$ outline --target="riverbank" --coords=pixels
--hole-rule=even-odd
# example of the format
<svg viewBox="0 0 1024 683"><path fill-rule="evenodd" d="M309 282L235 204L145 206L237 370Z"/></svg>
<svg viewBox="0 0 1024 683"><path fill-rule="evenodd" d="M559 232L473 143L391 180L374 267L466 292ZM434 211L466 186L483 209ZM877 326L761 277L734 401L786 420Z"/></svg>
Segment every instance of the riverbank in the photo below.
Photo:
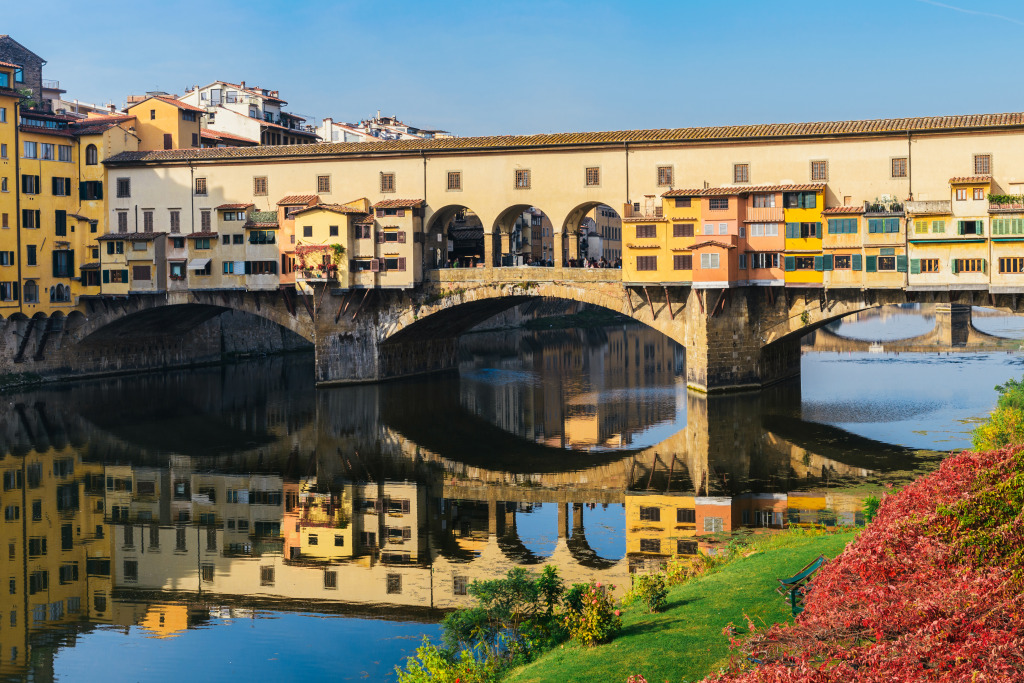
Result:
<svg viewBox="0 0 1024 683"><path fill-rule="evenodd" d="M664 612L652 614L636 603L623 612L623 630L611 643L591 648L569 643L542 656L534 662L511 673L505 681L521 683L549 681L580 682L598 681L623 682L631 674L643 674L649 682L699 680L718 670L728 662L730 651L723 629L730 623L745 624L747 615L760 626L793 620L786 601L774 591L778 578L792 575L819 555L837 556L856 535L854 531L834 533L796 531L759 537L737 558L708 574L671 589L668 598L668 607Z"/></svg>

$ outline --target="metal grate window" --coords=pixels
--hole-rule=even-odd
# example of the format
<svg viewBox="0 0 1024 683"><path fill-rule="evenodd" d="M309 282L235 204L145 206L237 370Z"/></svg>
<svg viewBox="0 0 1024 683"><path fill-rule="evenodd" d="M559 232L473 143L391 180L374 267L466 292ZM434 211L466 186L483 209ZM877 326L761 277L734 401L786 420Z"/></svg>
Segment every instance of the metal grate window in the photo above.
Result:
<svg viewBox="0 0 1024 683"><path fill-rule="evenodd" d="M447 189L450 191L462 190L461 179L461 172L457 171L450 171L447 175Z"/></svg>
<svg viewBox="0 0 1024 683"><path fill-rule="evenodd" d="M907 157L898 157L891 160L891 176L894 178L900 178L907 177Z"/></svg>
<svg viewBox="0 0 1024 683"><path fill-rule="evenodd" d="M531 186L531 172L527 169L515 171L515 189L529 189Z"/></svg>
<svg viewBox="0 0 1024 683"><path fill-rule="evenodd" d="M382 193L395 192L395 173L380 173L380 190Z"/></svg>
<svg viewBox="0 0 1024 683"><path fill-rule="evenodd" d="M657 182L658 186L671 186L673 183L673 167L669 166L661 166L657 168Z"/></svg>
<svg viewBox="0 0 1024 683"><path fill-rule="evenodd" d="M823 182L828 180L828 162L823 160L818 161L811 161L810 168L810 180L816 182Z"/></svg>
<svg viewBox="0 0 1024 683"><path fill-rule="evenodd" d="M985 154L974 155L974 175L989 175L991 172L991 155Z"/></svg>
<svg viewBox="0 0 1024 683"><path fill-rule="evenodd" d="M744 163L742 164L734 164L734 183L744 183L749 182L749 165Z"/></svg>
<svg viewBox="0 0 1024 683"><path fill-rule="evenodd" d="M268 184L267 177L254 177L253 182L253 192L255 196L266 196L268 193Z"/></svg>
<svg viewBox="0 0 1024 683"><path fill-rule="evenodd" d="M600 185L600 169L597 167L589 167L585 169L585 185L593 187Z"/></svg>

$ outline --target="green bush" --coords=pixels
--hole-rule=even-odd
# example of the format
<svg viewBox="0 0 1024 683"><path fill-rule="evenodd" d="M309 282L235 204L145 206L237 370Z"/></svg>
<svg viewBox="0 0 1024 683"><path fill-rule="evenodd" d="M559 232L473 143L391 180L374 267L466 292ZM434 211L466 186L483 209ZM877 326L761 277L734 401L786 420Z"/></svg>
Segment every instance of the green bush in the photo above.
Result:
<svg viewBox="0 0 1024 683"><path fill-rule="evenodd" d="M994 387L999 394L997 406L986 421L977 426L972 435L972 444L975 451L995 450L1010 445L1024 443L1024 383L1010 378L1005 384Z"/></svg>
<svg viewBox="0 0 1024 683"><path fill-rule="evenodd" d="M441 649L424 639L423 645L417 649L416 656L408 659L404 670L396 666L397 683L495 683L501 676L494 660L477 656L473 651L463 650L456 656L451 652Z"/></svg>
<svg viewBox="0 0 1024 683"><path fill-rule="evenodd" d="M581 607L580 611L568 610L564 620L572 638L584 645L589 646L610 642L622 627L621 612L615 606L615 602L608 588L598 582L589 584L581 597Z"/></svg>
<svg viewBox="0 0 1024 683"><path fill-rule="evenodd" d="M870 522L876 515L881 502L881 501L877 496L871 495L864 498L863 511L864 517L867 522Z"/></svg>
<svg viewBox="0 0 1024 683"><path fill-rule="evenodd" d="M627 603L643 602L651 613L663 611L667 605L668 589L666 583L666 578L664 574L645 574L635 575L632 587L626 598Z"/></svg>

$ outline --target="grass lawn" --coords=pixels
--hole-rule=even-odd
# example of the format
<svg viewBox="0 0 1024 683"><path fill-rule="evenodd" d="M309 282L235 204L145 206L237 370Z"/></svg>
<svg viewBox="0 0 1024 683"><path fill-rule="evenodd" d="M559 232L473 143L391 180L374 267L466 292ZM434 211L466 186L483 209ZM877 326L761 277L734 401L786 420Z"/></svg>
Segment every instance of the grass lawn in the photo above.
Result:
<svg viewBox="0 0 1024 683"><path fill-rule="evenodd" d="M731 621L744 630L747 614L759 625L791 620L788 603L774 591L778 578L792 575L819 555L835 556L856 536L855 531L827 535L796 532L769 536L755 542L756 553L732 561L714 572L670 590L667 611L651 615L639 605L633 605L623 613L623 629L613 642L590 649L571 643L547 653L536 661L511 673L506 680L520 682L579 682L624 683L629 675L640 673L651 683L690 681L700 680L726 663L729 656L728 640L721 631Z"/></svg>

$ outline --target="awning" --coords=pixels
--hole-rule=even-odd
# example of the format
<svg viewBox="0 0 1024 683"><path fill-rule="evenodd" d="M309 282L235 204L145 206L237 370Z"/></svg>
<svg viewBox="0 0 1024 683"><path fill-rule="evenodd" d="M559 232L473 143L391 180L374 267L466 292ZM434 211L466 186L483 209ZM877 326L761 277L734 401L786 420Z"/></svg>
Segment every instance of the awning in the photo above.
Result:
<svg viewBox="0 0 1024 683"><path fill-rule="evenodd" d="M193 259L188 263L187 270L203 270L210 264L211 260L209 257L204 259Z"/></svg>

